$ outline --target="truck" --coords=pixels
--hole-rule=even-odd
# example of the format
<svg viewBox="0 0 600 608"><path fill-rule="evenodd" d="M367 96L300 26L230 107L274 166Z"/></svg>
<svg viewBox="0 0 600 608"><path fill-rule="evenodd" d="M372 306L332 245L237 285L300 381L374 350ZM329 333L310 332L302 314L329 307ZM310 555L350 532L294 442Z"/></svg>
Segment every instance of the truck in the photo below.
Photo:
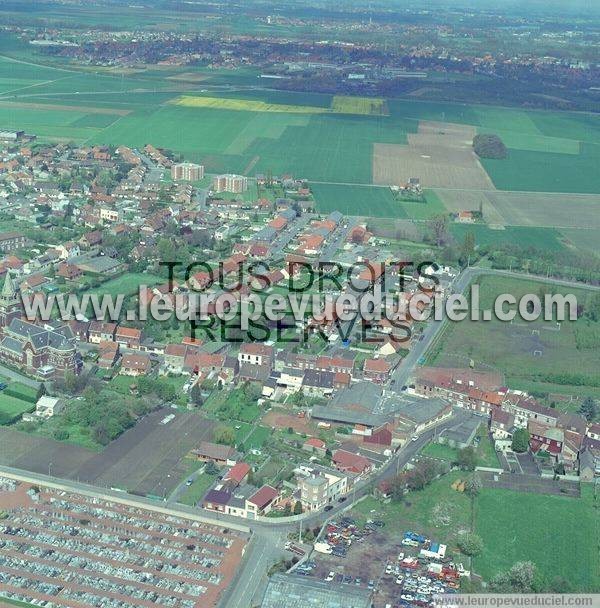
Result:
<svg viewBox="0 0 600 608"><path fill-rule="evenodd" d="M314 550L319 553L326 554L331 554L333 550L331 546L327 543L321 542L316 542L314 545Z"/></svg>
<svg viewBox="0 0 600 608"><path fill-rule="evenodd" d="M300 547L290 542L285 543L285 549L297 555L302 556L305 554L305 551Z"/></svg>

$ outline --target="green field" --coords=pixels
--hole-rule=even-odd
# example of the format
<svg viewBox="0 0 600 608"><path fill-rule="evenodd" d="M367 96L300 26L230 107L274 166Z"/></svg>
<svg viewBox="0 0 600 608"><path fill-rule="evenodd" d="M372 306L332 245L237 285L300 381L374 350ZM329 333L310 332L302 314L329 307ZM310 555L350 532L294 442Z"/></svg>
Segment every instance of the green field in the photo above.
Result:
<svg viewBox="0 0 600 608"><path fill-rule="evenodd" d="M24 413L33 411L35 408L35 404L17 397L0 392L0 425L10 424L19 418Z"/></svg>
<svg viewBox="0 0 600 608"><path fill-rule="evenodd" d="M1 381L9 385L2 391L0 391L0 425L11 424L20 418L23 413L34 411L37 397L37 390L23 384L0 378Z"/></svg>
<svg viewBox="0 0 600 608"><path fill-rule="evenodd" d="M139 287L143 285L153 286L165 280L157 275L153 275L149 273L126 273L118 277L109 280L98 287L90 290L86 293L102 295L106 294L114 297L120 294L126 295L133 295L138 293Z"/></svg>
<svg viewBox="0 0 600 608"><path fill-rule="evenodd" d="M475 529L484 541L484 552L474 559L474 570L487 580L499 572L507 570L517 561L533 561L542 575L548 580L558 575L568 579L576 590L588 592L600 592L600 555L598 551L599 533L597 509L598 505L594 503L592 484L583 484L581 499L566 497L531 494L499 489L484 488L476 500L475 519ZM568 560L569 555L575 556Z"/></svg>
<svg viewBox="0 0 600 608"><path fill-rule="evenodd" d="M452 224L450 230L457 242L462 243L466 234L470 233L474 234L476 246L510 245L518 243L524 246L545 251L560 251L566 249L561 240L562 236L560 231L553 228L508 226L501 230L492 229L484 225L477 224L473 225L459 224Z"/></svg>
<svg viewBox="0 0 600 608"><path fill-rule="evenodd" d="M509 568L517 561L534 561L543 580L549 581L556 576L566 577L578 591L598 591L600 584L600 555L597 550L599 536L592 484L583 484L581 499L576 498L524 493L500 489L483 488L474 502L474 530L482 537L484 548L482 554L474 558L472 569L487 581ZM403 503L393 502L385 504L371 497L360 502L351 513L361 521L377 517L386 523L385 530L392 534L401 534L408 529L427 535L431 539L448 544L450 552L455 552L457 533L471 528L471 502L468 496L452 489L451 484L457 479L465 479L465 473L453 472L438 479L421 491L411 492ZM438 509L450 515L450 525L437 525L435 513ZM578 559L563 559L572 552Z"/></svg>
<svg viewBox="0 0 600 608"><path fill-rule="evenodd" d="M374 143L404 144L408 133L416 132L421 119L469 124L484 132L499 133L509 148L508 159L481 161L499 189L571 192L600 192L600 173L596 170L600 160L600 117L583 113L532 110L416 100L337 97L321 94L260 90L259 72L253 69L219 70L189 66L121 71L73 65L61 59L53 60L6 32L0 35L0 123L3 128L22 129L37 134L41 139L137 146L151 142L184 154L190 160L203 162L208 172L290 172L314 181L365 184L372 182L372 152ZM389 201L375 200L381 217L404 217ZM404 212L410 219L428 219L429 211L404 204ZM254 89L222 92L222 86L253 85ZM172 104L184 95L193 99L193 107ZM350 196L349 203L360 207L361 202ZM81 18L94 20L86 13ZM325 199L323 207L333 204Z"/></svg>
<svg viewBox="0 0 600 608"><path fill-rule="evenodd" d="M496 320L488 322L466 320L460 323L448 323L440 340L428 356L428 364L436 366L466 366L472 358L477 366L495 369L505 373L508 386L528 385L529 390L543 392L546 383L560 385L564 393L583 396L600 386L600 352L597 347L600 334L600 324L588 322L584 317L576 321L563 321L558 329L556 323L538 321L528 324L517 318L513 324ZM590 297L590 292L546 285L542 282L487 276L480 279L480 309L491 308L496 295L507 293L517 298L529 293L539 295L541 291L562 294L573 293L584 306Z"/></svg>

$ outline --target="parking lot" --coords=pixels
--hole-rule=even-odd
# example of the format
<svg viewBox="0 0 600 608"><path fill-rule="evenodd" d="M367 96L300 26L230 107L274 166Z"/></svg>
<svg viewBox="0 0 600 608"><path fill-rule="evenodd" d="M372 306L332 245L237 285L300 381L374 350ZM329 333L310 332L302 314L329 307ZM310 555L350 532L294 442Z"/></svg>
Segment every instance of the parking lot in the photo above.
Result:
<svg viewBox="0 0 600 608"><path fill-rule="evenodd" d="M313 577L320 580L371 589L373 596L373 607L378 608L389 606L430 606L434 593L453 593L459 586L459 566L450 563L449 559L422 558L421 551L437 549L438 545L420 536L391 539L379 520L369 521L363 526L359 526L350 518L343 518L328 525L316 546L326 551L330 545L331 555L314 550L308 561L295 570L297 575Z"/></svg>

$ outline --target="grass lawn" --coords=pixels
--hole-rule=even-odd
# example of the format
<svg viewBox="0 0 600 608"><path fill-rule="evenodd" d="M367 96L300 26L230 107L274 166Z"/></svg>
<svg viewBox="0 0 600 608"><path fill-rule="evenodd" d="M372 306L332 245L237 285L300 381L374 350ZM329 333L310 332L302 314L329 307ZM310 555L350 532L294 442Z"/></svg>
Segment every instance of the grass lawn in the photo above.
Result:
<svg viewBox="0 0 600 608"><path fill-rule="evenodd" d="M476 246L507 245L518 243L541 250L559 251L565 250L565 246L561 240L562 234L555 228L509 226L502 230L495 230L481 224L469 225L453 223L450 227L450 232L458 243L462 243L466 234L470 233L474 234Z"/></svg>
<svg viewBox="0 0 600 608"><path fill-rule="evenodd" d="M310 184L316 203L317 211L324 214L337 210L348 215L394 218L408 218L404 207L405 203L396 200L391 190L387 187L371 186L361 186L334 184ZM406 203L406 205L419 205L419 203Z"/></svg>
<svg viewBox="0 0 600 608"><path fill-rule="evenodd" d="M262 426L257 426L252 432L246 441L245 439L244 446L246 450L255 449L261 449L265 442L270 438L272 434L272 430L270 428Z"/></svg>
<svg viewBox="0 0 600 608"><path fill-rule="evenodd" d="M527 383L531 390L543 391L547 383L562 385L565 393L580 395L588 393L588 389L600 387L600 351L597 347L598 341L589 337L599 336L600 324L581 319L561 322L560 330L554 322L539 322L528 323L516 318L513 324L496 320L488 322L466 321L447 324L441 339L428 357L427 364L437 366L465 366L471 358L476 365L498 370L505 373L508 386ZM480 309L490 309L496 296L505 293L511 294L517 298L529 293L539 295L541 291L556 294L572 293L585 305L591 294L584 289L573 289L546 285L542 282L501 277L484 276L480 280Z"/></svg>
<svg viewBox="0 0 600 608"><path fill-rule="evenodd" d="M425 446L421 452L424 455L429 456L433 458L444 460L451 462L455 461L457 457L458 451L454 448L447 445L436 443L430 443Z"/></svg>
<svg viewBox="0 0 600 608"><path fill-rule="evenodd" d="M4 392L0 392L0 425L10 424L19 418L24 413L33 411L35 408L35 403L30 402L8 394Z"/></svg>
<svg viewBox="0 0 600 608"><path fill-rule="evenodd" d="M249 399L243 388L239 388L232 390L215 390L207 399L202 408L208 413L226 422L239 422L252 423L260 416L261 411L257 404Z"/></svg>
<svg viewBox="0 0 600 608"><path fill-rule="evenodd" d="M186 491L180 499L180 502L186 505L195 506L204 496L210 487L214 482L217 477L203 473L194 480L192 485L188 487Z"/></svg>
<svg viewBox="0 0 600 608"><path fill-rule="evenodd" d="M556 496L529 494L500 489L483 489L476 501L475 518L476 531L484 540L484 552L474 560L474 569L486 579L511 567L515 562L525 560L533 561L543 575L550 579L555 576L562 576L569 580L578 591L600 591L600 555L598 551L599 533L598 503L594 503L592 484L583 484L581 499Z"/></svg>
<svg viewBox="0 0 600 608"><path fill-rule="evenodd" d="M106 294L113 297L120 294L128 296L137 294L140 286L143 285L152 286L164 281L162 277L148 273L127 273L110 280L95 288L88 291L88 293L99 294L101 295Z"/></svg>
<svg viewBox="0 0 600 608"><path fill-rule="evenodd" d="M455 491L450 485L457 479L466 479L468 473L452 472L436 480L424 490L408 494L405 502L384 504L375 498L370 497L359 503L352 513L362 520L373 518L382 519L386 524L385 531L395 536L400 535L408 529L425 533L430 539L450 544L458 530L470 528L470 500L465 494ZM444 511L451 515L451 525L436 527L434 513L438 505L442 505ZM378 514L375 518L372 510Z"/></svg>

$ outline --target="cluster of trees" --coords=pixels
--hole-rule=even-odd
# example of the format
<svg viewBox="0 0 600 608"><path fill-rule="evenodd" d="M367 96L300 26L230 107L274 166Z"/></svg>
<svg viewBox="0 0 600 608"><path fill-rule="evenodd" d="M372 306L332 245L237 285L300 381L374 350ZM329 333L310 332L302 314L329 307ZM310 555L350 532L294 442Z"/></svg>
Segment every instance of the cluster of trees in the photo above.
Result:
<svg viewBox="0 0 600 608"><path fill-rule="evenodd" d="M579 413L583 416L590 422L594 421L598 415L598 406L596 401L590 397L586 397L582 403L579 409Z"/></svg>
<svg viewBox="0 0 600 608"><path fill-rule="evenodd" d="M512 443L511 447L514 452L519 453L524 453L528 451L529 447L530 436L529 432L525 429L518 429L513 433Z"/></svg>
<svg viewBox="0 0 600 608"><path fill-rule="evenodd" d="M214 431L213 438L216 443L233 446L236 440L235 430L231 427L223 425L219 425Z"/></svg>
<svg viewBox="0 0 600 608"><path fill-rule="evenodd" d="M119 436L127 429L133 426L137 417L146 414L151 408L145 401L127 397L115 398L114 393L104 393L90 386L83 391L83 400L77 401L68 407L62 415L65 427L78 426L84 429L88 429L93 439L101 445L106 445ZM58 431L60 440L69 438L64 431Z"/></svg>
<svg viewBox="0 0 600 608"><path fill-rule="evenodd" d="M477 134L473 140L473 149L478 156L482 158L499 159L503 159L507 158L508 154L507 148L499 136L494 134Z"/></svg>
<svg viewBox="0 0 600 608"><path fill-rule="evenodd" d="M558 575L551 577L545 577L538 571L534 563L527 561L522 561L514 564L508 571L500 573L490 581L489 590L495 593L519 593L523 594L532 593L571 593L576 590L573 584L569 580L562 576Z"/></svg>
<svg viewBox="0 0 600 608"><path fill-rule="evenodd" d="M427 486L442 472L439 464L435 461L425 458L417 462L413 468L402 473L394 478L391 483L391 491L393 499L399 501L403 499L405 489L416 491L424 489Z"/></svg>
<svg viewBox="0 0 600 608"><path fill-rule="evenodd" d="M136 380L137 388L141 395L156 395L161 401L172 401L178 398L178 393L174 386L164 380L152 378L145 376L141 376Z"/></svg>

